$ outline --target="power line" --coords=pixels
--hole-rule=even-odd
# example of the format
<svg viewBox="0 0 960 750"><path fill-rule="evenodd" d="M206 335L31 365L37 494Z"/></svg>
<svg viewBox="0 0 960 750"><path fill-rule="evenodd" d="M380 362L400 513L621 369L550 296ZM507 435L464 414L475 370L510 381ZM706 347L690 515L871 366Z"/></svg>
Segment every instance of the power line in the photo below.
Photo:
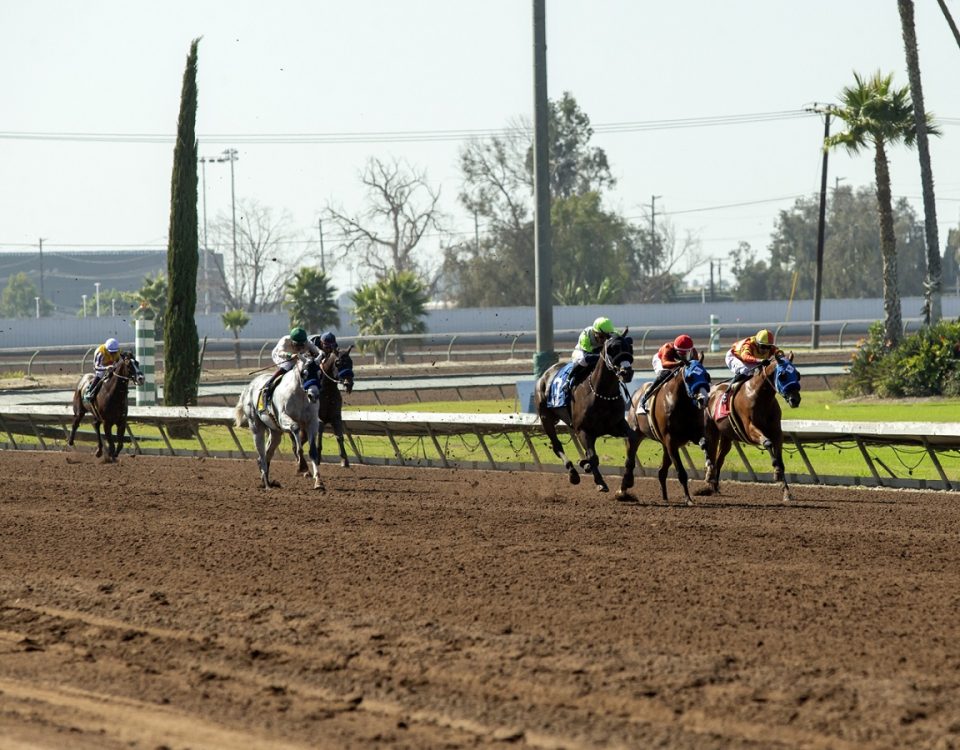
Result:
<svg viewBox="0 0 960 750"><path fill-rule="evenodd" d="M458 141L495 136L504 137L520 134L530 135L530 129L522 127L505 128L483 128L395 131L310 133L236 133L199 135L198 140L204 143L241 144L301 144L308 143L325 144ZM810 117L815 114L800 109L773 112L707 116L594 124L594 133L622 133L702 127L724 126L777 121ZM66 141L73 142L146 143L173 143L176 135L153 133L106 133L55 131L0 131L0 140Z"/></svg>

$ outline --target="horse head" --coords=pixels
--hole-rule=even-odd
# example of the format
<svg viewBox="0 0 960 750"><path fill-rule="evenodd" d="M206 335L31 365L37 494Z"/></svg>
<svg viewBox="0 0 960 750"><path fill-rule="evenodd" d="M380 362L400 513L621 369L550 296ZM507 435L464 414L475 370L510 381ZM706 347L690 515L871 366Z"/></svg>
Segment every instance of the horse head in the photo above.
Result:
<svg viewBox="0 0 960 750"><path fill-rule="evenodd" d="M140 363L134 357L132 353L128 351L121 352L119 363L115 366L114 373L119 376L133 382L137 386L143 386L145 383L145 376L140 367Z"/></svg>
<svg viewBox="0 0 960 750"><path fill-rule="evenodd" d="M353 345L342 351L338 349L336 352L336 358L334 365L336 372L336 378L343 387L346 393L351 393L354 383L353 361L350 355Z"/></svg>
<svg viewBox="0 0 960 750"><path fill-rule="evenodd" d="M687 394L696 407L701 410L706 406L709 394L711 378L699 359L695 359L684 366L683 376Z"/></svg>
<svg viewBox="0 0 960 750"><path fill-rule="evenodd" d="M308 356L302 356L300 360L299 370L299 377L302 389L304 390L310 403L315 403L319 400L320 386L320 367L315 358Z"/></svg>
<svg viewBox="0 0 960 750"><path fill-rule="evenodd" d="M777 355L775 362L770 364L775 364L774 382L777 390L792 409L798 407L801 401L800 391L801 387L800 381L801 377L799 372L793 364L793 352L787 356Z"/></svg>
<svg viewBox="0 0 960 750"><path fill-rule="evenodd" d="M628 383L632 380L634 372L632 367L633 359L633 340L628 334L629 328L625 328L622 334L614 334L604 343L603 352L603 361L607 368L613 371L621 382Z"/></svg>

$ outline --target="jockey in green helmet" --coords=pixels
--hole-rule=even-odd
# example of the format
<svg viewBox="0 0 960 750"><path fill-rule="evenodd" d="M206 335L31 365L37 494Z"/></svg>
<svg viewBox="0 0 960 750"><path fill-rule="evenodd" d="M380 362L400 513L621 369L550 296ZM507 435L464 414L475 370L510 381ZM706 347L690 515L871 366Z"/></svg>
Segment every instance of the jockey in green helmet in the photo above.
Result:
<svg viewBox="0 0 960 750"><path fill-rule="evenodd" d="M593 323L582 330L578 338L578 342L571 355L571 360L574 364L567 386L569 392L586 377L592 369L603 349L603 345L615 332L614 325L608 317L601 316L595 319Z"/></svg>

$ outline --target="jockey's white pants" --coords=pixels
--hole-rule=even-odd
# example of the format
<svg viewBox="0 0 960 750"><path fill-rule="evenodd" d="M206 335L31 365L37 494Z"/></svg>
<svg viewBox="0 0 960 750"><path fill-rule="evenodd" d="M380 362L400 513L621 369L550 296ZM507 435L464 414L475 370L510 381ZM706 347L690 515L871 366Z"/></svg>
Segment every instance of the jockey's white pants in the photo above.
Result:
<svg viewBox="0 0 960 750"><path fill-rule="evenodd" d="M725 358L725 362L728 368L736 375L747 373L753 369L754 365L746 365L743 361L736 357L732 351L728 351Z"/></svg>
<svg viewBox="0 0 960 750"><path fill-rule="evenodd" d="M581 365L585 364L587 355L583 350L578 347L573 350L571 357L571 361L577 365Z"/></svg>
<svg viewBox="0 0 960 750"><path fill-rule="evenodd" d="M651 361L655 376L656 375L660 375L658 374L665 369L661 361L659 353L654 355Z"/></svg>

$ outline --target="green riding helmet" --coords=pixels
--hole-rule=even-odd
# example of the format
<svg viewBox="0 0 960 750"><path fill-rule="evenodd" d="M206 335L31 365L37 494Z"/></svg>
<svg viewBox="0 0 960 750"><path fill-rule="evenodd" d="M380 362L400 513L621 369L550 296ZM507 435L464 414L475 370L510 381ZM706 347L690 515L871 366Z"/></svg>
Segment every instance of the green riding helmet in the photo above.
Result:
<svg viewBox="0 0 960 750"><path fill-rule="evenodd" d="M296 327L291 330L289 335L292 341L299 344L304 344L307 340L307 333L302 327Z"/></svg>
<svg viewBox="0 0 960 750"><path fill-rule="evenodd" d="M611 320L607 317L598 317L593 324L593 330L599 333L604 333L612 336L615 332L614 326Z"/></svg>

